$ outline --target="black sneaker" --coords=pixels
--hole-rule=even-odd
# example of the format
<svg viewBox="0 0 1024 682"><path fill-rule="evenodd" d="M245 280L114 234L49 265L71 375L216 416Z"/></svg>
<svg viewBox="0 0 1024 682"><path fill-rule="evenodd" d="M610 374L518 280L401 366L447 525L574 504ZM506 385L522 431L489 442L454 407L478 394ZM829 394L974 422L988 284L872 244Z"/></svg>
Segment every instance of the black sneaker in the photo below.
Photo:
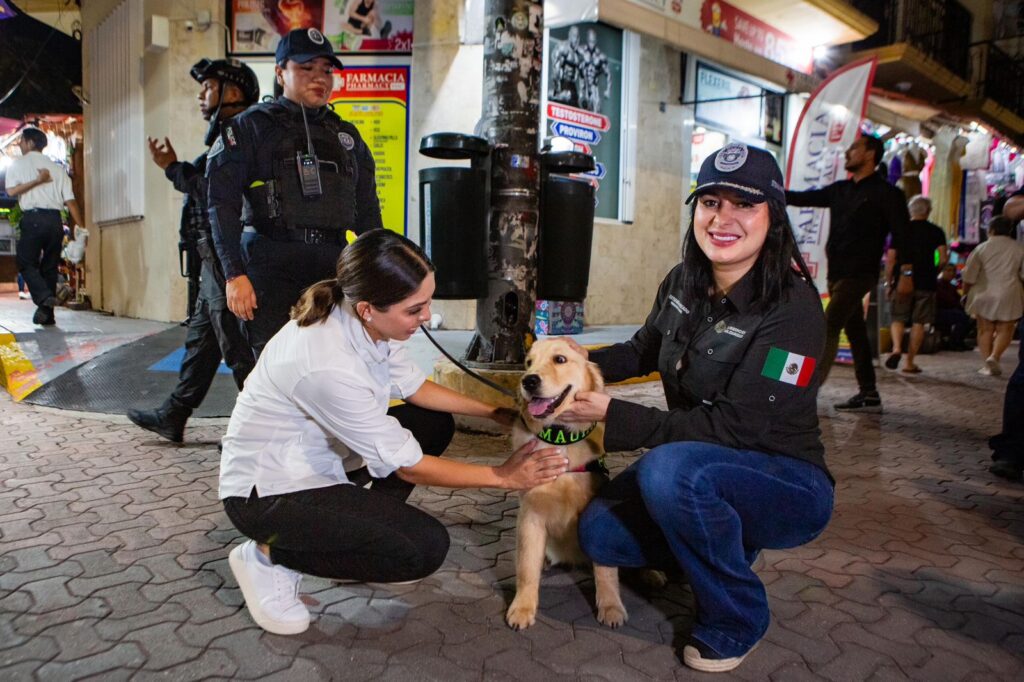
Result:
<svg viewBox="0 0 1024 682"><path fill-rule="evenodd" d="M683 661L689 667L695 670L706 672L729 672L739 666L755 647L753 647L741 656L723 657L699 640L691 638L684 648L683 655Z"/></svg>
<svg viewBox="0 0 1024 682"><path fill-rule="evenodd" d="M1017 464L1008 460L997 460L989 468L990 473L1005 479L1013 481L1021 481L1024 477L1024 468Z"/></svg>
<svg viewBox="0 0 1024 682"><path fill-rule="evenodd" d="M191 409L178 406L167 400L163 405L155 409L149 410L131 409L127 411L127 417L131 422L140 427L176 443L182 443L186 423L191 413Z"/></svg>
<svg viewBox="0 0 1024 682"><path fill-rule="evenodd" d="M835 409L840 410L852 410L870 412L881 412L882 408L879 394L876 392L860 392L846 401L841 403L834 404Z"/></svg>
<svg viewBox="0 0 1024 682"><path fill-rule="evenodd" d="M42 305L44 306L39 306L33 316L33 323L38 325L47 326L55 325L55 318L53 308L48 306Z"/></svg>

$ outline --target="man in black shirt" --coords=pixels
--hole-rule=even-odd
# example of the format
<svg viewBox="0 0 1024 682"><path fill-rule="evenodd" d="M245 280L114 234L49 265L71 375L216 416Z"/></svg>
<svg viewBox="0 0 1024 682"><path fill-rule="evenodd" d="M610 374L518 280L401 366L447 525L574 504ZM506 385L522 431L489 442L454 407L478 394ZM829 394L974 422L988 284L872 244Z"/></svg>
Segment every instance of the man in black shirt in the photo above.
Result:
<svg viewBox="0 0 1024 682"><path fill-rule="evenodd" d="M820 369L821 381L825 381L837 352L840 332L845 330L850 344L859 391L847 401L835 405L836 409L881 411L881 401L876 386L873 359L864 318L863 299L877 284L886 237L890 232L897 234L907 227L908 215L903 193L888 184L876 171L884 150L881 140L870 136L862 136L847 149L845 168L853 177L816 190L786 192L786 205L830 208L831 225L826 247L828 266L827 282L830 299L826 312L827 332L825 349Z"/></svg>
<svg viewBox="0 0 1024 682"><path fill-rule="evenodd" d="M931 210L931 201L926 197L916 194L908 203L911 220L905 234L897 236L896 242L901 246L890 251L891 255L887 260L885 283L892 303L892 320L890 328L892 340L892 352L885 362L886 368L897 369L902 355L903 337L907 322L911 324L910 342L905 365L903 369L904 373L918 373L922 370L913 362L923 343L926 326L935 322L937 279L938 274L948 259L948 251L944 229L927 220ZM913 281L913 294L905 296L895 292L895 281L892 270L898 263L898 276L911 276ZM938 266L935 257L936 250L940 253Z"/></svg>

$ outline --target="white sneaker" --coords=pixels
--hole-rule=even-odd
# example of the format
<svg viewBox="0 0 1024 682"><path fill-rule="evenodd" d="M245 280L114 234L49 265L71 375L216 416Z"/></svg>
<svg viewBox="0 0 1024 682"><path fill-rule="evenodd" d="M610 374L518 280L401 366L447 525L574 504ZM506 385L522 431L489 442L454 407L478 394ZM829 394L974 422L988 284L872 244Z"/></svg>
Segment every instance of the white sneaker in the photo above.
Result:
<svg viewBox="0 0 1024 682"><path fill-rule="evenodd" d="M23 291L19 291L18 294L19 299L24 300L26 300L30 298L30 294L27 292Z"/></svg>
<svg viewBox="0 0 1024 682"><path fill-rule="evenodd" d="M298 593L302 575L281 565L266 565L260 558L256 543L251 539L233 548L229 555L229 565L239 585L247 607L254 621L265 630L274 634L287 635L303 633L309 627L310 617L308 610L298 597Z"/></svg>

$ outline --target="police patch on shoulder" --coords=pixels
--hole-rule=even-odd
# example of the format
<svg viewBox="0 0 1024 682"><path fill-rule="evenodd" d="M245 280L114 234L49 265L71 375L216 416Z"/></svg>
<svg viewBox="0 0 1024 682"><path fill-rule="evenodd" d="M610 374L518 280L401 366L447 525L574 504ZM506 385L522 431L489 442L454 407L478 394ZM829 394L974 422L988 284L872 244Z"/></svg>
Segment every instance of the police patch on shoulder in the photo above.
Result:
<svg viewBox="0 0 1024 682"><path fill-rule="evenodd" d="M214 142L209 151L207 155L208 158L211 158L215 156L224 151L225 147L222 135L219 135Z"/></svg>
<svg viewBox="0 0 1024 682"><path fill-rule="evenodd" d="M347 150L352 150L354 147L354 139L349 133L345 132L338 132L338 138L341 146Z"/></svg>
<svg viewBox="0 0 1024 682"><path fill-rule="evenodd" d="M223 137L227 145L233 148L236 147L238 143L236 134L232 125L226 124L223 128Z"/></svg>

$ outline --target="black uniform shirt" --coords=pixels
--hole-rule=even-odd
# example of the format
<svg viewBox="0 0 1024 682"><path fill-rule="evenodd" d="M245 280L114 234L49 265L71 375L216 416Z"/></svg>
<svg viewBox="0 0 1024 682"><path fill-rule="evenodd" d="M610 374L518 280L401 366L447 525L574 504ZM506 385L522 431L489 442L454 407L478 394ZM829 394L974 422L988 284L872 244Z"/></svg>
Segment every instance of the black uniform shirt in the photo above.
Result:
<svg viewBox="0 0 1024 682"><path fill-rule="evenodd" d="M831 282L853 277L877 277L887 234L903 232L910 220L904 195L875 172L860 181L842 180L817 190L785 192L787 206L826 207L830 209L830 225L826 248L828 270L827 279Z"/></svg>
<svg viewBox="0 0 1024 682"><path fill-rule="evenodd" d="M823 308L818 293L795 273L779 304L765 312L753 305L753 283L750 273L738 282L728 296L714 301L688 299L682 287L683 266L679 264L663 280L653 307L643 327L627 342L591 352L590 359L598 364L609 382L660 371L669 411L615 399L610 402L606 421L605 448L610 451L629 450L680 441L704 441L734 448L788 456L811 462L827 472L815 405L820 381L816 370L812 372L804 386L786 382L770 369L783 352L785 376L790 382L800 377L800 358L817 364L823 352L825 333Z"/></svg>
<svg viewBox="0 0 1024 682"><path fill-rule="evenodd" d="M253 107L234 117L210 150L207 175L209 182L208 192L209 214L216 249L228 279L245 274L240 247L242 228L241 217L244 191L255 182L263 182L274 175L273 156L283 136L289 134L269 116ZM358 234L370 229L383 227L375 180L375 164L370 151L356 130L352 127L353 151L357 158L356 201L356 224L351 227ZM337 117L327 106L315 110L305 109L309 126L321 126L326 117ZM301 124L303 114L299 105L282 96L277 101Z"/></svg>

